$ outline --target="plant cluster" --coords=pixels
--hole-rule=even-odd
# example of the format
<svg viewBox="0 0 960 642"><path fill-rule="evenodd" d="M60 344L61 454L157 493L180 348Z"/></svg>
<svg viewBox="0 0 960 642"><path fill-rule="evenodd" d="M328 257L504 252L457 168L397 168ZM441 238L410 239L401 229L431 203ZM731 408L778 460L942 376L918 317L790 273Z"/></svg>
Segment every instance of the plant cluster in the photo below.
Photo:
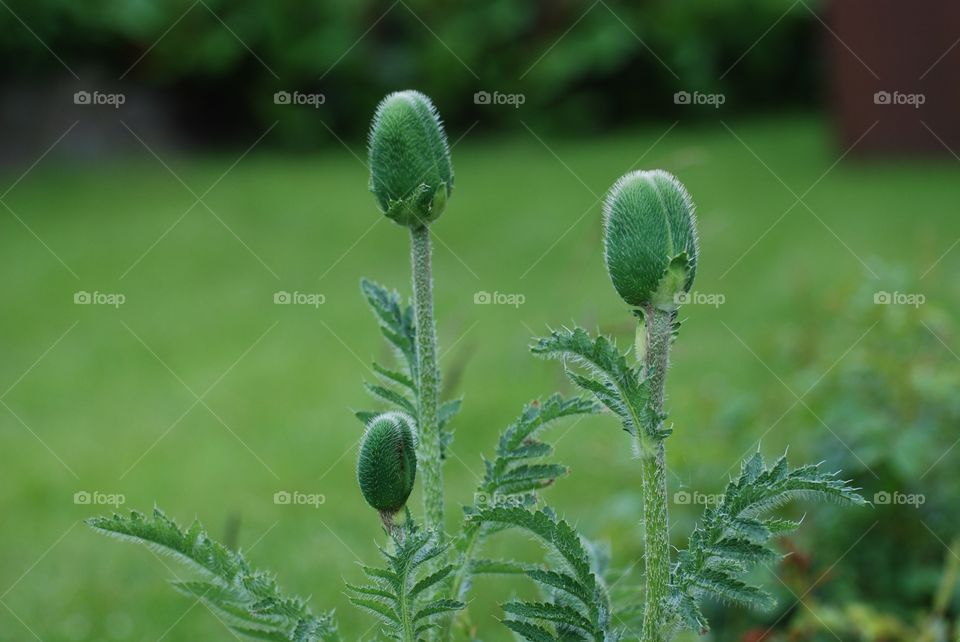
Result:
<svg viewBox="0 0 960 642"><path fill-rule="evenodd" d="M379 381L366 388L387 410L356 413L365 426L356 473L363 498L380 515L386 535L382 566L363 566L368 584L346 586L352 603L381 620L383 637L404 642L477 639L466 608L474 577L487 574L506 575L532 582L540 591L537 599L504 602L502 624L519 637L533 642L620 641L665 642L685 628L704 633L709 625L699 605L706 597L749 607L770 607L773 598L745 579L750 569L781 557L770 541L797 528L800 523L776 517L772 510L795 498L825 499L844 505L864 503L853 487L813 465L791 469L783 456L769 466L759 453L746 460L718 503L706 510L684 550L672 557L668 537L665 443L672 431L663 404L670 349L679 332L678 303L694 282L700 253L691 196L675 177L663 171L631 172L615 183L604 202L605 262L614 286L637 319L634 364L610 337L593 336L581 328L558 329L532 343L533 354L559 359L572 382L586 394L580 398L553 395L525 407L501 435L477 491L455 533L446 532L443 463L460 400L441 401L432 290L430 226L443 214L453 191L454 175L446 136L435 107L425 95L410 90L388 95L376 110L369 138L371 190L382 213L410 231L413 302L375 283L363 281L360 286L397 358L395 366L373 365ZM629 589L627 609L642 614L639 632L625 623L633 619L610 599L601 553L538 495L568 471L554 460L543 431L559 420L606 411L619 418L639 460L644 532L644 584ZM314 616L302 600L282 596L271 576L252 570L239 554L211 541L196 523L186 532L158 511L151 520L136 514L92 519L91 525L103 532L144 543L190 564L203 576L197 582L175 583L176 588L211 605L238 633L256 639L296 642L340 640L332 613ZM508 531L520 532L542 543L548 554L539 565L482 557L484 540ZM423 509L419 519L407 504L416 480L422 485Z"/></svg>
<svg viewBox="0 0 960 642"><path fill-rule="evenodd" d="M0 14L0 57L14 61L7 74L28 86L46 78L55 84L64 68L22 25L29 24L49 47L72 66L81 60L105 79L118 78L164 88L164 94L231 105L231 124L218 123L242 133L280 121L268 140L303 149L331 142L320 118L338 131L363 127L356 116L401 78L415 76L436 87L438 99L450 103L450 117L469 124L482 112L485 124L517 124L512 109L494 109L465 98L477 91L478 76L487 89L523 93L527 106L524 118L533 126L576 127L632 121L639 109L649 113L662 112L679 85L726 95L731 109L763 104L810 104L818 86L816 55L821 26L807 8L785 0L713 3L639 3L626 0L605 0L605 9L585 17L581 4L526 4L497 0L470 6L410 0L389 10L373 3L299 2L295 12L255 0L211 0L192 8L189 2L127 3L114 12L106 2L83 6L64 0L32 0ZM322 73L327 100L318 109L270 100L277 90L314 96ZM371 65L387 50L393 63L385 73L370 73ZM776 38L757 38L776 22ZM638 34L670 70L637 41ZM531 72L519 83L517 64ZM731 72L718 80L718 72L736 63ZM186 124L207 135L193 118ZM787 57L792 61L787 74L781 61ZM450 49L429 37L432 30ZM645 79L643 88L632 81L639 75ZM824 2L807 2L816 11ZM602 118L583 117L598 110ZM158 43L144 56L147 44ZM752 54L737 60L749 47Z"/></svg>
<svg viewBox="0 0 960 642"><path fill-rule="evenodd" d="M888 614L910 620L920 609L927 609L940 591L942 546L960 539L955 507L960 485L954 462L960 421L960 400L956 394L960 381L960 364L945 346L957 345L958 327L955 318L931 299L919 305L882 304L886 292L922 293L921 282L907 278L907 270L893 266L878 267L879 279L868 279L849 296L832 303L821 328L805 328L799 336L810 361L798 372L796 385L806 387L822 378L804 399L827 426L842 427L843 445L824 429L824 439L814 440L815 454L832 467L841 467L856 483L874 488L875 511L835 511L832 506L818 509L817 516L855 537L873 527L870 546L857 546L844 557L849 570L821 588L820 594L835 601L848 600L851 594ZM826 560L837 559L849 545L830 540L817 543L816 552ZM949 602L952 613L960 609L960 594L954 594ZM879 564L889 571L880 575L869 571ZM815 419L814 429L823 429Z"/></svg>

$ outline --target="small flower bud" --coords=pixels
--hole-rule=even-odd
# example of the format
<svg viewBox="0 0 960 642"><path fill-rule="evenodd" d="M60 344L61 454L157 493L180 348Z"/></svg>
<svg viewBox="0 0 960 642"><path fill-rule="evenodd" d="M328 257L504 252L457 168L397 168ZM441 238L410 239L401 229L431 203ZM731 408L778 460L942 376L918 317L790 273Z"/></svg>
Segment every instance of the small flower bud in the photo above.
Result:
<svg viewBox="0 0 960 642"><path fill-rule="evenodd" d="M446 135L436 109L428 97L417 91L409 90L390 94L381 101L376 110L369 135L370 187L382 212L396 223L410 227L420 227L437 219L443 212L453 187L453 170Z"/></svg>
<svg viewBox="0 0 960 642"><path fill-rule="evenodd" d="M378 415L369 422L361 444L357 470L357 477L362 494L369 505L383 514L394 514L403 508L413 489L416 473L415 441L411 418L399 412L391 412Z"/></svg>
<svg viewBox="0 0 960 642"><path fill-rule="evenodd" d="M608 192L603 206L605 263L615 289L628 304L638 308L649 305L673 310L678 304L679 294L689 291L694 281L699 251L693 202L683 185L670 173L661 170L632 172L621 177Z"/></svg>

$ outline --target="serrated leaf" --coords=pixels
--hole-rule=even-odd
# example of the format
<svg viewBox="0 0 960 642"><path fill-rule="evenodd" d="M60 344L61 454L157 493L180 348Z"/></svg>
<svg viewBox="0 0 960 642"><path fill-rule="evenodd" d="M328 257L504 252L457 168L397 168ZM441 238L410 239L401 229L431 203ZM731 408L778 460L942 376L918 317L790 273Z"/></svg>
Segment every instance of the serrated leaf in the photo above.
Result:
<svg viewBox="0 0 960 642"><path fill-rule="evenodd" d="M415 404L405 396L391 389L375 384L365 384L365 387L370 394L392 406L397 408L414 418L417 417Z"/></svg>
<svg viewBox="0 0 960 642"><path fill-rule="evenodd" d="M438 423L440 428L443 429L451 419L459 413L461 409L463 400L462 398L458 398L441 403L438 410Z"/></svg>
<svg viewBox="0 0 960 642"><path fill-rule="evenodd" d="M591 622L585 618L572 608L557 604L534 602L511 601L500 606L509 614L530 620L542 620L579 629L589 635L594 633Z"/></svg>
<svg viewBox="0 0 960 642"><path fill-rule="evenodd" d="M439 599L430 602L423 606L414 616L414 623L424 619L433 617L437 615L462 609L466 605L458 600L448 599Z"/></svg>
<svg viewBox="0 0 960 642"><path fill-rule="evenodd" d="M707 629L707 623L696 604L697 599L706 595L727 602L755 608L771 608L773 599L758 587L747 584L740 578L758 564L775 561L781 556L768 545L773 537L795 530L800 524L790 520L762 517L766 513L793 499L808 498L858 505L865 502L856 490L835 475L821 472L818 466L805 466L790 470L785 457L781 457L769 468L759 451L743 462L740 474L728 484L720 502L707 508L690 538L688 548L680 552L671 579L676 618L681 624L698 632Z"/></svg>
<svg viewBox="0 0 960 642"><path fill-rule="evenodd" d="M223 615L233 630L246 636L264 640L282 640L289 642L298 634L297 642L332 641L340 639L331 613L315 617L302 599L283 596L271 575L252 569L242 555L210 539L198 520L185 530L157 508L149 518L138 512L131 512L128 516L96 517L86 521L94 530L110 536L144 545L161 554L166 555L201 573L203 581L177 581L173 587L183 594L203 601L215 611Z"/></svg>
<svg viewBox="0 0 960 642"><path fill-rule="evenodd" d="M503 620L502 623L508 628L522 636L527 640L531 642L561 642L558 638L542 627L528 622L515 620Z"/></svg>
<svg viewBox="0 0 960 642"><path fill-rule="evenodd" d="M357 606L380 617L387 626L387 632L392 639L409 640L411 635L425 631L432 617L464 608L463 603L456 600L444 599L429 599L430 589L437 586L451 575L455 568L450 564L426 573L419 569L429 569L432 561L441 557L447 550L447 545L440 543L436 532L419 530L410 518L391 533L393 551L381 549L386 568L362 566L364 573L373 580L375 584L362 586L348 585L349 599ZM418 625L421 620L426 623L422 626Z"/></svg>
<svg viewBox="0 0 960 642"><path fill-rule="evenodd" d="M565 369L576 385L590 392L604 405L618 415L626 430L645 443L664 439L670 432L662 427L665 416L654 407L648 385L639 369L631 367L611 339L604 336L592 337L582 328L566 329L552 331L549 336L536 340L530 349L534 354L548 358L560 358L569 363L585 368L592 376L586 377L568 368Z"/></svg>
<svg viewBox="0 0 960 642"><path fill-rule="evenodd" d="M592 400L580 397L566 398L555 394L541 402L534 402L525 406L518 417L504 430L499 438L493 461L485 461L485 477L477 489L477 506L464 507L467 516L475 516L485 507L506 505L519 508L535 505L537 501L536 491L552 484L554 480L567 473L567 468L559 464L536 462L552 453L552 447L538 440L539 433L559 420L600 412L600 406ZM470 520L465 526L463 536L457 539L458 570L453 583L453 596L462 597L470 586L472 573L498 572L492 566L484 566L487 562L473 563L473 555L486 537L510 525L489 522L485 523ZM503 567L500 572L519 572Z"/></svg>
<svg viewBox="0 0 960 642"><path fill-rule="evenodd" d="M394 370L389 369L376 362L372 362L372 367L375 373L381 376L385 381L399 385L415 393L416 389L416 384L407 374Z"/></svg>
<svg viewBox="0 0 960 642"><path fill-rule="evenodd" d="M569 614L561 603L555 610L540 603L510 603L512 614L520 619L507 620L523 626L513 629L523 635L546 635L558 638L562 628L572 626L589 632L591 637L598 642L610 639L609 621L610 605L606 591L594 572L590 556L579 536L570 525L547 510L531 512L521 508L496 507L482 510L468 519L476 523L505 525L520 529L535 536L545 544L553 555L551 559L562 561L560 568L540 569L529 567L525 569L526 575L542 586L558 590L582 603L584 611L570 609L574 613L579 613L583 620L574 618L577 622L555 619ZM554 632L528 620L552 620L557 626Z"/></svg>
<svg viewBox="0 0 960 642"><path fill-rule="evenodd" d="M411 597L415 597L427 589L433 586L444 579L449 576L454 569L453 565L448 565L439 570L434 573L427 576L417 582L410 591Z"/></svg>

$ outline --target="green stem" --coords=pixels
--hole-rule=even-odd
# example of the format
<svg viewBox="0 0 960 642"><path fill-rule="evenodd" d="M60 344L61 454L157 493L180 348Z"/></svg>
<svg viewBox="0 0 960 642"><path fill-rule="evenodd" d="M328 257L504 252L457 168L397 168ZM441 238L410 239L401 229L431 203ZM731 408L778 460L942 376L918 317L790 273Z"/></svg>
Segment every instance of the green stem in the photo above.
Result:
<svg viewBox="0 0 960 642"><path fill-rule="evenodd" d="M481 537L481 525L465 529L464 535L466 542L463 546L462 556L458 558L459 567L455 572L449 594L450 599L460 600L460 594L469 578L474 554ZM443 640L453 640L454 630L458 623L464 623L464 628L469 628L469 611L465 609L457 613L452 614L443 625L441 635L436 639Z"/></svg>
<svg viewBox="0 0 960 642"><path fill-rule="evenodd" d="M412 611L412 605L407 594L407 586L402 586L399 596L400 616L402 633L403 637L402 642L418 642L413 620L414 614Z"/></svg>
<svg viewBox="0 0 960 642"><path fill-rule="evenodd" d="M668 600L670 566L667 503L665 448L662 438L652 443L648 436L640 434L641 444L640 452L642 472L646 583L645 602L645 612L641 638L643 642L663 642L666 616L665 609ZM644 309L645 324L638 327L638 333L646 331L645 352L643 356L644 374L650 386L653 409L659 414L663 409L665 382L672 336L672 326L675 312L648 306Z"/></svg>
<svg viewBox="0 0 960 642"><path fill-rule="evenodd" d="M425 515L427 527L438 529L439 535L443 536L443 514L444 508L441 451L441 438L438 421L439 383L440 377L437 362L436 334L433 307L431 264L431 246L429 229L426 225L411 229L411 252L416 328L417 371L418 383L418 467L422 474Z"/></svg>

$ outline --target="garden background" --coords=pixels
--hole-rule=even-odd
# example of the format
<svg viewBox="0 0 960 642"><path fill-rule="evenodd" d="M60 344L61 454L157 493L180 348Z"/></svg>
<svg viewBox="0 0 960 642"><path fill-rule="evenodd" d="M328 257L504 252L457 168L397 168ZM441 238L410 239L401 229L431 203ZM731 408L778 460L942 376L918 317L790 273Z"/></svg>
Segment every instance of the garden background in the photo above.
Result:
<svg viewBox="0 0 960 642"><path fill-rule="evenodd" d="M499 433L529 400L570 388L556 364L534 360L526 346L548 327L576 323L631 341L633 331L601 261L600 199L613 181L629 169L661 167L678 175L697 201L703 256L669 377L671 504L676 546L743 457L756 449L844 469L876 506L855 512L800 506L806 518L783 563L766 571L781 603L771 614L710 608L714 640L957 640L959 527L956 515L960 429L959 243L960 135L957 128L960 15L946 0L920 3L786 0L663 1L289 2L198 0L128 3L0 0L0 265L3 271L0 358L0 641L213 640L233 637L210 612L163 585L180 570L140 549L110 544L81 524L92 515L160 506L184 524L196 517L321 610L336 607L346 639L372 640L377 630L345 600L342 582L359 580L358 560L373 562L381 527L355 487L354 469L361 428L351 411L369 405L361 385L385 350L358 288L363 275L409 293L406 234L379 214L367 189L365 130L378 100L391 90L416 88L432 96L446 122L457 176L448 210L434 227L436 293L445 395L466 397L446 467L450 525L472 493ZM639 473L613 417L600 416L562 425L550 437L571 472L545 498L591 539L609 544L613 564L628 570L641 555ZM482 580L471 609L484 641L508 640L497 605L514 591L508 580ZM495 546L537 554L531 543L506 538Z"/></svg>

